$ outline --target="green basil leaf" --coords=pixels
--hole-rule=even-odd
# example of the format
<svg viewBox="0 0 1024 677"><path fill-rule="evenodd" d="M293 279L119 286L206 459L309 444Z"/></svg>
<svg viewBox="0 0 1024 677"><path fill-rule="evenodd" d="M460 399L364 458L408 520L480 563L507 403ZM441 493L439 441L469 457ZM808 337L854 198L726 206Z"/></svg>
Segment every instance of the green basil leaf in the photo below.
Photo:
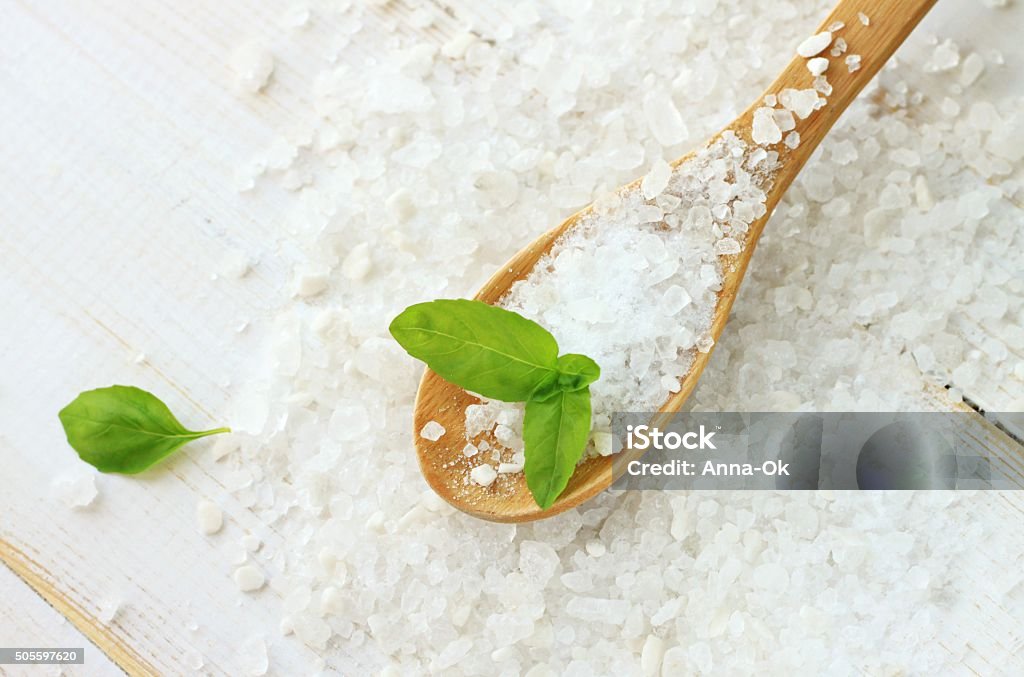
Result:
<svg viewBox="0 0 1024 677"><path fill-rule="evenodd" d="M543 509L550 507L565 488L585 449L589 436L591 420L591 408L589 387L573 391L561 391L541 401L531 400L526 403L524 422L525 464L524 470L527 484L537 503Z"/></svg>
<svg viewBox="0 0 1024 677"><path fill-rule="evenodd" d="M145 470L190 441L213 434L230 432L229 427L197 432L188 430L180 423L163 402L150 393L135 387L115 385L110 387L83 392L58 413L69 443L84 461L101 471L134 474Z"/></svg>
<svg viewBox="0 0 1024 677"><path fill-rule="evenodd" d="M461 300L438 300L411 306L396 317L389 327L390 332L409 354L425 363L439 375L450 382L490 399L514 402L526 401L537 388L552 380L557 371L557 343L551 334L537 324L517 314L479 301Z"/></svg>
<svg viewBox="0 0 1024 677"><path fill-rule="evenodd" d="M600 378L601 370L595 361L585 355L577 354L563 354L558 359L558 387L564 391L576 391L589 385Z"/></svg>

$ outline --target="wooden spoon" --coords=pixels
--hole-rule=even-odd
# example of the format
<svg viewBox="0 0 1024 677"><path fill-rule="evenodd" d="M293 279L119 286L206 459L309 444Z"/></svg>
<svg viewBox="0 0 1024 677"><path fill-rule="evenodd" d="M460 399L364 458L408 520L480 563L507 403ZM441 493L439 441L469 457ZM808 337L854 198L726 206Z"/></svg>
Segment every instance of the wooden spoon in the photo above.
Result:
<svg viewBox="0 0 1024 677"><path fill-rule="evenodd" d="M801 144L793 151L780 142L770 147L779 153L780 164L766 199L767 214L750 225L742 250L737 255L722 256L723 282L713 317L711 333L716 342L722 332L752 254L766 222L781 197L831 127L937 0L841 0L816 33L840 21L846 25L834 35L845 39L849 49L840 57L829 57L828 48L819 55L830 58L827 78L833 88L825 106L796 124ZM538 508L521 474L500 475L490 487L482 487L467 481L469 470L480 461L465 458L462 451L466 444L464 418L466 407L480 401L459 387L450 384L428 369L421 380L414 411L414 435L421 469L428 483L441 497L460 510L483 519L502 522L524 522L549 517L576 506L610 486L613 480L611 457L592 458L579 465L564 492L548 510ZM493 304L499 301L516 281L523 279L562 234L593 208L588 206L522 249L486 283L474 298ZM786 88L811 89L813 79L804 57L796 56L764 94L777 94ZM697 352L689 372L682 378L680 391L668 396L660 412L677 412L694 388L711 354ZM731 130L750 145L754 110L764 105L761 97L722 131ZM431 419L440 423L447 431L437 442L422 438L418 433ZM844 58L851 54L860 54L860 69L850 73ZM692 157L692 153L673 163L673 167ZM867 26L859 18L861 13L870 18Z"/></svg>

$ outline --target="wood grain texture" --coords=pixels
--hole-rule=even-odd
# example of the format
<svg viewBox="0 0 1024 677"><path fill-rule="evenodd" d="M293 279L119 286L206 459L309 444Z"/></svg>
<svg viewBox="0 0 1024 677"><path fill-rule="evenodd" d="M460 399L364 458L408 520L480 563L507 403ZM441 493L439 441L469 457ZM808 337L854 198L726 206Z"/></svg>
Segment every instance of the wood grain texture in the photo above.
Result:
<svg viewBox="0 0 1024 677"><path fill-rule="evenodd" d="M0 565L0 647L48 648L81 648L85 650L85 663L81 665L68 665L61 668L62 673L70 677L110 677L122 675L122 670L84 635L76 627L64 614L37 594L26 582L7 567ZM30 677L55 669L36 666L0 665L0 677Z"/></svg>
<svg viewBox="0 0 1024 677"><path fill-rule="evenodd" d="M931 8L937 0L906 0L896 3L880 0L842 0L822 22L816 33L841 20L846 26L840 33L849 44L849 52L862 55L861 68L853 73L835 59L828 75L834 90L824 107L795 124L802 143L794 150L780 143L770 147L779 152L779 167L767 192L767 214L751 223L740 254L719 257L724 271L723 287L719 293L710 332L716 343L722 334L757 242L776 205L830 129ZM478 518L501 522L522 522L551 517L579 505L607 488L614 481L610 457L591 458L580 464L563 493L550 508L542 511L530 494L523 475L501 476L487 488L466 481L473 462L461 453L466 440L464 416L465 407L478 401L460 388L445 381L428 369L421 380L414 412L414 438L422 471L431 487L451 505ZM516 282L526 277L540 259L576 222L592 213L589 205L526 246L492 276L474 298L491 304L498 302ZM714 350L706 352L694 351L692 365L675 394L668 393L660 412L677 412L691 395ZM777 95L785 89L809 89L814 80L806 66L807 59L796 55L763 95ZM732 131L749 144L754 111L764 105L760 96L740 116L722 131ZM430 420L437 420L448 432L439 440L430 442L417 433ZM857 19L860 12L874 18L868 27ZM692 153L672 163L675 168L692 158ZM639 186L639 178L623 189L632 190Z"/></svg>

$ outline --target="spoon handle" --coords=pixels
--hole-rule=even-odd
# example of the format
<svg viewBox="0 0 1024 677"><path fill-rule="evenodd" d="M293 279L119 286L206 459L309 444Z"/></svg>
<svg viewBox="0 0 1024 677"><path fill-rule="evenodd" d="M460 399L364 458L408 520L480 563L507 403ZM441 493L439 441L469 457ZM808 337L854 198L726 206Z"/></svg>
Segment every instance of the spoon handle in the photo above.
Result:
<svg viewBox="0 0 1024 677"><path fill-rule="evenodd" d="M801 138L799 146L792 150L779 144L781 166L780 173L768 198L769 208L773 207L789 184L840 116L904 41L937 0L841 0L821 25L816 32L826 31L838 21L845 25L835 31L832 45L819 54L830 62L825 75L833 90L826 96L827 104L804 120L798 120L796 130ZM765 94L777 94L786 88L803 89L811 88L814 78L807 66L808 59L799 55L794 57ZM764 104L759 100L741 116L739 129L750 129L754 110ZM845 52L835 57L828 53L840 37L848 44ZM851 69L846 60L850 55L860 55L859 68ZM867 26L860 18L867 17Z"/></svg>

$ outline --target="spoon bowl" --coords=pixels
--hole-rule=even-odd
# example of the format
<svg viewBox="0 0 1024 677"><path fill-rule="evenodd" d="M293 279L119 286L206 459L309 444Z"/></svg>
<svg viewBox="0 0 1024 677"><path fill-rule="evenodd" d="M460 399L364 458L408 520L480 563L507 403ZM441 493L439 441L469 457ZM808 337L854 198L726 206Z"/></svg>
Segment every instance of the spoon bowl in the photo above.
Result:
<svg viewBox="0 0 1024 677"><path fill-rule="evenodd" d="M824 106L803 119L795 120L801 143L794 150L779 142L769 147L779 154L778 165L766 190L766 213L751 223L737 254L719 256L723 274L722 289L718 292L709 334L718 342L759 238L776 205L831 127L937 0L904 0L898 4L881 0L842 0L814 33L824 31L837 22L845 23L841 35L849 45L847 54L860 54L860 69L849 70L840 58L835 58L827 75L832 89ZM577 506L609 487L614 479L612 457L594 457L581 461L564 491L551 507L543 511L535 502L521 473L502 475L489 487L482 487L468 481L469 472L477 463L464 456L466 407L481 400L427 369L420 383L414 410L414 434L420 466L427 483L444 499L463 512L494 522L524 522L549 517ZM475 295L475 299L496 305L516 282L525 278L562 235L593 210L591 204L537 238L503 265ZM679 410L692 393L714 349L707 352L694 351L693 361L675 393L668 393L659 411L665 415ZM776 95L786 88L809 89L813 80L804 57L796 56L764 94ZM750 137L755 110L763 106L763 96L705 144L709 144L729 130L750 146L757 146ZM419 436L419 432L430 420L440 423L447 432L435 442ZM693 152L672 163L673 169L693 158ZM622 190L638 189L639 178ZM859 15L870 16L870 25L860 21ZM492 439L487 432L472 441Z"/></svg>

